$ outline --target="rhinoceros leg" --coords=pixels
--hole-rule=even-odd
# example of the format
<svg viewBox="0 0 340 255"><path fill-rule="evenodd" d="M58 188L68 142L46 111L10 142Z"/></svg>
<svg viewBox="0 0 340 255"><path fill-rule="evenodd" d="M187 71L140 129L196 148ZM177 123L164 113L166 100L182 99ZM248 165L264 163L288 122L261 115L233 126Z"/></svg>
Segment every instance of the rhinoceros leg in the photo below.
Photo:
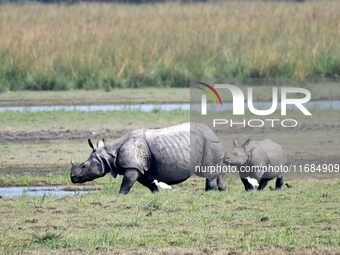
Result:
<svg viewBox="0 0 340 255"><path fill-rule="evenodd" d="M205 191L210 191L208 190L216 189L218 187L217 184L217 176L214 177L210 179L208 178L206 178L206 182Z"/></svg>
<svg viewBox="0 0 340 255"><path fill-rule="evenodd" d="M217 178L217 184L219 191L224 191L226 190L225 179L225 175L219 175Z"/></svg>
<svg viewBox="0 0 340 255"><path fill-rule="evenodd" d="M253 186L249 183L247 179L241 178L241 180L243 184L246 191L252 190L253 188Z"/></svg>
<svg viewBox="0 0 340 255"><path fill-rule="evenodd" d="M153 183L153 180L148 180L142 177L138 179L138 182L142 184L144 186L148 188L149 188L149 189L152 193L157 192L159 191L157 185Z"/></svg>
<svg viewBox="0 0 340 255"><path fill-rule="evenodd" d="M267 185L269 180L273 179L271 178L262 178L259 184L258 190L263 190Z"/></svg>
<svg viewBox="0 0 340 255"><path fill-rule="evenodd" d="M122 194L127 194L130 190L133 185L137 180L140 176L140 172L136 169L126 169L124 175L122 183L120 189L119 193Z"/></svg>
<svg viewBox="0 0 340 255"><path fill-rule="evenodd" d="M276 180L276 185L275 189L280 190L282 188L283 184L283 177L278 177Z"/></svg>

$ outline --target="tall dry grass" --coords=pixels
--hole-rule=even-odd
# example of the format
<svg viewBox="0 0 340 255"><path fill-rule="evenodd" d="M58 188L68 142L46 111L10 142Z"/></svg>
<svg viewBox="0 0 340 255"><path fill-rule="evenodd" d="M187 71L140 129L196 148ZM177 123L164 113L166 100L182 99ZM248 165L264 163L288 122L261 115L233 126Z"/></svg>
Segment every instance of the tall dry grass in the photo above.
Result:
<svg viewBox="0 0 340 255"><path fill-rule="evenodd" d="M62 5L27 4L23 5L0 5L0 90L13 89L40 89L97 88L155 86L187 86L189 80L227 79L231 77L271 77L296 78L335 77L340 76L340 1L314 1L302 3L284 2L237 1L233 2L184 5L173 3L149 5L94 4Z"/></svg>

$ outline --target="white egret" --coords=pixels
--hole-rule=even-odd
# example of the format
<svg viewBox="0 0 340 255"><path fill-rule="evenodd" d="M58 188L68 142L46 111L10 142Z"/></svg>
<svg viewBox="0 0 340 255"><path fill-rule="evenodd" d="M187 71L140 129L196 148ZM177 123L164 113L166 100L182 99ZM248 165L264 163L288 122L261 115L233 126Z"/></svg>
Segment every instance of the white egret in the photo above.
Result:
<svg viewBox="0 0 340 255"><path fill-rule="evenodd" d="M163 182L158 182L158 180L154 180L153 182L158 188L163 189L171 189L173 188L169 185Z"/></svg>
<svg viewBox="0 0 340 255"><path fill-rule="evenodd" d="M258 181L254 178L252 178L248 176L249 177L246 177L247 180L249 184L251 184L254 189L258 188L259 186L259 185Z"/></svg>

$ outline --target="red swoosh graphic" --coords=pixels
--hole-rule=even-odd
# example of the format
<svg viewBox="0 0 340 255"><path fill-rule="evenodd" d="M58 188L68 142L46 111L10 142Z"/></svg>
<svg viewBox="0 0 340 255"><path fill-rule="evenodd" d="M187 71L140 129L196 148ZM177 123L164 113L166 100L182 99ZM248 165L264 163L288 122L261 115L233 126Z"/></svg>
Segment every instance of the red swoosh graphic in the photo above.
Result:
<svg viewBox="0 0 340 255"><path fill-rule="evenodd" d="M220 96L219 94L214 87L208 84L202 82L198 82L198 83L207 87L215 94L219 101L220 105L222 105L222 101Z"/></svg>

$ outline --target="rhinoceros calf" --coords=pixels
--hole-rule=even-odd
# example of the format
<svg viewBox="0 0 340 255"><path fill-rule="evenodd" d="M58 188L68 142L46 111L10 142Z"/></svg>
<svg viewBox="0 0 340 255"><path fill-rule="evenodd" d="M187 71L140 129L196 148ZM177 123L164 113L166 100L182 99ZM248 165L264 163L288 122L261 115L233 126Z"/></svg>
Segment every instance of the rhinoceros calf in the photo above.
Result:
<svg viewBox="0 0 340 255"><path fill-rule="evenodd" d="M114 178L118 174L124 176L120 189L120 193L127 194L135 182L137 181L148 188L153 192L159 190L153 180L157 180L171 185L183 182L194 174L195 166L207 166L223 164L224 152L223 145L212 130L206 126L201 124L195 124L186 123L162 129L139 129L130 132L112 144L105 144L103 139L99 141L95 147L89 139L88 141L92 151L91 155L85 162L72 164L71 173L70 177L73 183L83 183L103 176L110 172ZM224 175L220 173L208 173L195 173L199 176L206 178L206 190L217 188L220 190L225 190Z"/></svg>
<svg viewBox="0 0 340 255"><path fill-rule="evenodd" d="M258 190L263 190L266 186L269 180L276 178L276 189L281 189L283 184L283 175L281 166L284 166L286 162L286 158L282 148L280 145L268 139L257 141L249 139L243 144L240 144L238 138L233 140L234 148L230 152L226 153L225 161L227 164L236 165L239 167L239 174L244 186L247 191L255 188L248 182L247 177L253 178L257 180L259 184ZM275 171L272 170L276 167Z"/></svg>

